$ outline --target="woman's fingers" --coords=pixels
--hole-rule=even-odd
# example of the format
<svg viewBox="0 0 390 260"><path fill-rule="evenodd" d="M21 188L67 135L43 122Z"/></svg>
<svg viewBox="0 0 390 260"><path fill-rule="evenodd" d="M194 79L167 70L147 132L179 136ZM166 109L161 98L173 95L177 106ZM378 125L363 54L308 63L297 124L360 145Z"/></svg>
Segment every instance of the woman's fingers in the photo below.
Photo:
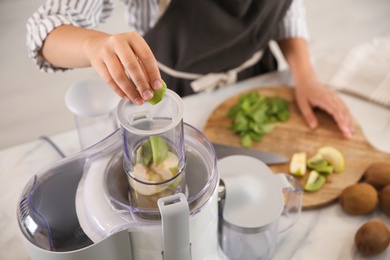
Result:
<svg viewBox="0 0 390 260"><path fill-rule="evenodd" d="M133 101L136 105L142 105L144 101L144 99L137 88L133 83L128 77L124 69L120 60L115 56L114 56L109 59L106 60L106 64L110 77L111 75L111 81L110 78L109 85L113 86L117 85L126 95L129 99Z"/></svg>
<svg viewBox="0 0 390 260"><path fill-rule="evenodd" d="M342 101L337 97L335 93L332 92L333 97L332 97L330 102L324 105L323 108L326 111L333 117L337 124L344 137L348 138L348 139L352 137L352 135L354 132L353 120L351 115L348 109Z"/></svg>
<svg viewBox="0 0 390 260"><path fill-rule="evenodd" d="M125 34L110 35L101 39L100 41L96 41L89 54L91 65L95 68L106 83L120 96L129 100L132 100L135 104L140 105L153 97L153 89L159 89L162 84L160 73L154 56L149 47L142 37L136 33L123 33ZM154 83L159 81L159 84Z"/></svg>
<svg viewBox="0 0 390 260"><path fill-rule="evenodd" d="M150 48L144 39L139 35L135 33L130 33L132 38L131 45L132 49L142 65L144 70L149 77L149 81L155 91L162 88L162 82L160 72L158 68L157 62Z"/></svg>
<svg viewBox="0 0 390 260"><path fill-rule="evenodd" d="M130 78L133 84L136 88L140 95L144 100L150 100L153 96L153 90L149 82L149 75L145 74L145 73L139 61L137 56L131 47L132 44L134 44L132 39L128 42L124 41L120 38L119 39L115 38L116 41L115 46L115 52L122 66L122 70L126 71ZM120 85L126 88L122 90L126 93L133 91L127 89L129 85L123 84ZM121 35L116 37L122 37Z"/></svg>
<svg viewBox="0 0 390 260"><path fill-rule="evenodd" d="M97 72L106 84L108 84L111 89L120 97L123 98L127 98L127 96L122 90L115 82L112 78L105 64L101 61L97 61L96 63L92 64L93 67Z"/></svg>
<svg viewBox="0 0 390 260"><path fill-rule="evenodd" d="M136 87L140 95L145 100L150 100L153 96L153 91L161 88L162 86L160 73L154 55L145 41L141 36L136 33L131 32L113 37L114 45L116 47L115 51L123 67L130 77L133 83ZM122 37L126 37L127 41L123 41ZM125 93L127 93L127 89L123 89ZM122 86L126 87L128 86L124 85Z"/></svg>
<svg viewBox="0 0 390 260"><path fill-rule="evenodd" d="M298 106L301 112L301 113L309 127L313 129L317 127L318 126L318 122L317 119L314 114L311 106L307 100L301 96L298 95L296 96L297 100Z"/></svg>
<svg viewBox="0 0 390 260"><path fill-rule="evenodd" d="M137 105L142 105L144 101L141 97L133 84L129 79L126 74L120 62L116 56L110 55L109 58L105 58L104 60L99 60L95 61L92 65L106 84L119 96L124 99L131 101Z"/></svg>
<svg viewBox="0 0 390 260"><path fill-rule="evenodd" d="M339 97L331 90L325 87L318 83L311 83L310 85L306 85L304 88L300 87L296 89L296 99L300 110L304 118L307 123L311 128L315 128L318 124L317 120L313 112L313 108L317 107L325 111L332 116L336 123L343 136L348 139L352 137L354 130L353 119L347 107Z"/></svg>

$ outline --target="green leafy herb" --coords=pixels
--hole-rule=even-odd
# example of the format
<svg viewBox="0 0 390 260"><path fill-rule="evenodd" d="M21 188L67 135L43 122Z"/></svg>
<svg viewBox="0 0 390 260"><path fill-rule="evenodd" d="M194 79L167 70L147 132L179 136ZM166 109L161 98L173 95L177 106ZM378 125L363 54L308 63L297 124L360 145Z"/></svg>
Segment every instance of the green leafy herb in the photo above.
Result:
<svg viewBox="0 0 390 260"><path fill-rule="evenodd" d="M290 116L289 106L289 102L279 97L268 97L262 96L256 91L252 91L247 94L240 96L236 105L230 108L226 115L229 118L233 118L230 128L233 132L241 136L241 144L245 147L251 148L253 141L260 142L265 134L270 133L273 129L275 127L273 123L280 121L280 122L284 122L288 120Z"/></svg>

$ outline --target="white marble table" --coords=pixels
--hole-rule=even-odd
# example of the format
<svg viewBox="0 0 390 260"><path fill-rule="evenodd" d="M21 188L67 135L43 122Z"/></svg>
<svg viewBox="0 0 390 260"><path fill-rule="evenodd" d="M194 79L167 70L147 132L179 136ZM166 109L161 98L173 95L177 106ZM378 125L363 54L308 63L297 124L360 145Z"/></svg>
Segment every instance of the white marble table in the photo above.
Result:
<svg viewBox="0 0 390 260"><path fill-rule="evenodd" d="M338 204L334 204L316 210L304 211L296 225L287 232L281 235L279 241L274 258L278 260L307 259L325 260L334 259L346 260L365 259L357 253L353 245L355 232L366 220L377 218L390 225L390 218L386 216L379 210L367 216L350 216L344 213ZM30 259L19 236L16 218L16 209L20 194L23 188L33 175L47 165L60 159L60 155L44 140L40 139L9 148L0 151L0 188L1 192L0 201L0 259L9 260ZM288 72L284 71L265 75L242 82L211 93L205 93L184 98L185 110L184 121L200 129L203 128L209 115L216 106L225 99L241 91L261 86L291 85L291 78ZM345 95L341 95L358 121L370 143L379 150L390 153L390 110L374 104ZM50 137L66 155L71 155L79 151L78 138L75 130ZM390 247L385 253L369 259L390 259Z"/></svg>

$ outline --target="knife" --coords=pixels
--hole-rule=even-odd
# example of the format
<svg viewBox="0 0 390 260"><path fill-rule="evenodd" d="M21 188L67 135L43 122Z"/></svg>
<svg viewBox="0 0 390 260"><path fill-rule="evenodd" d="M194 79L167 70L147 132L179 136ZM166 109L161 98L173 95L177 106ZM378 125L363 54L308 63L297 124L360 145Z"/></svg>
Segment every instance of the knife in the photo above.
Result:
<svg viewBox="0 0 390 260"><path fill-rule="evenodd" d="M282 164L288 162L288 159L282 156L275 153L263 151L255 150L244 148L232 146L216 143L212 143L214 147L214 149L216 153L217 159L220 159L228 156L235 155L244 155L251 156L255 158L259 159L268 165L277 164Z"/></svg>

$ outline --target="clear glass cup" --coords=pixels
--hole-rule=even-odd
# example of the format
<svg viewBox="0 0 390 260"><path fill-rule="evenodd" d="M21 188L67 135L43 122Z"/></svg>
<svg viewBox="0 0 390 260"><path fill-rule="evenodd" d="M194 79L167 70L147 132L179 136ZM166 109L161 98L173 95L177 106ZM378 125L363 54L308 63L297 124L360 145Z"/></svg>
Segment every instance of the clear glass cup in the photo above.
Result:
<svg viewBox="0 0 390 260"><path fill-rule="evenodd" d="M167 90L162 100L158 103L154 105L147 102L140 106L137 106L133 103L122 100L117 107L117 116L121 127L123 139L124 161L124 168L128 176L130 187L130 203L135 212L144 213L158 213L157 200L161 198L180 192L184 192L184 169L186 164L183 127L183 110L184 108L182 100L174 91Z"/></svg>

